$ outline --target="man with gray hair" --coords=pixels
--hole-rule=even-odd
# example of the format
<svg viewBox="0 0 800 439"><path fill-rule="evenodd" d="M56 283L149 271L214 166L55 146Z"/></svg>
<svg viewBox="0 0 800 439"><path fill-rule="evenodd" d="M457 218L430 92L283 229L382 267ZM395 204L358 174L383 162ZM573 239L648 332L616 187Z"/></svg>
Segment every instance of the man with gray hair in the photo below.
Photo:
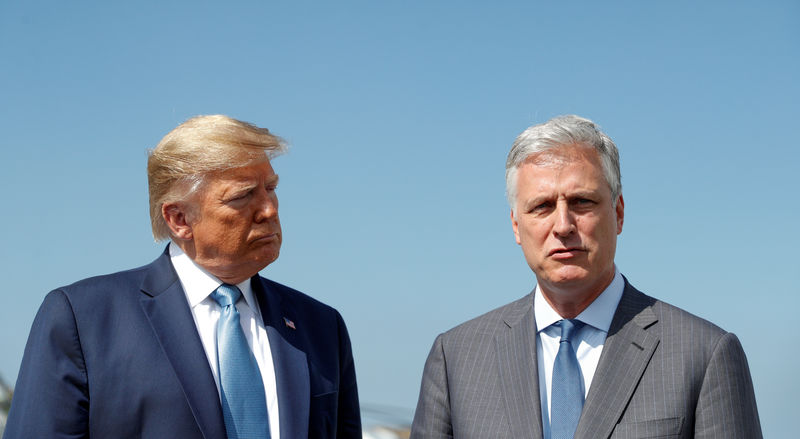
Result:
<svg viewBox="0 0 800 439"><path fill-rule="evenodd" d="M278 178L269 161L284 149L283 141L265 129L223 115L194 117L168 133L149 155L148 172L152 229L155 240L171 240L163 254L152 263L133 270L86 279L48 293L36 317L27 343L4 439L31 438L260 438L361 438L360 415L352 352L345 324L336 310L288 287L261 277L258 272L277 259L282 240L276 191Z"/></svg>
<svg viewBox="0 0 800 439"><path fill-rule="evenodd" d="M417 439L460 438L635 438L654 437L687 438L761 438L761 430L750 373L744 352L736 336L698 317L637 291L614 264L617 236L622 231L624 212L618 151L611 139L589 120L575 116L563 116L526 129L515 141L506 162L506 180L513 232L538 283L531 294L438 335L425 365L419 399L410 437Z"/></svg>

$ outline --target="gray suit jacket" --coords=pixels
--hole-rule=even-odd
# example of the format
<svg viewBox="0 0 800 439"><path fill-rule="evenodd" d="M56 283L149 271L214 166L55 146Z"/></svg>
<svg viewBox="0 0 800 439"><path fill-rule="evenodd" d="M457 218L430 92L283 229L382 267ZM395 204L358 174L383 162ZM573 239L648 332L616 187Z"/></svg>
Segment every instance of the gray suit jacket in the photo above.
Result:
<svg viewBox="0 0 800 439"><path fill-rule="evenodd" d="M745 355L737 337L700 318L643 294L626 282L625 290L615 313L574 438L762 438L761 430L751 378ZM437 337L425 365L419 399L412 427L411 439L468 438L542 438L542 430L537 365L536 333L532 294L465 323Z"/></svg>

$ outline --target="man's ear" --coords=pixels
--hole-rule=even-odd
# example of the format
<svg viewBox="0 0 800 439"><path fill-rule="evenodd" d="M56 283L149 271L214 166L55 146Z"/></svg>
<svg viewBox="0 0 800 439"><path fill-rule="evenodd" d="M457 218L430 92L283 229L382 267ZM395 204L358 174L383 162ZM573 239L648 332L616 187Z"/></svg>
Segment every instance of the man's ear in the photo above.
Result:
<svg viewBox="0 0 800 439"><path fill-rule="evenodd" d="M161 210L162 216L170 230L172 237L183 240L191 240L193 237L192 228L187 219L187 214L185 206L180 203L175 202L162 204Z"/></svg>
<svg viewBox="0 0 800 439"><path fill-rule="evenodd" d="M617 232L618 235L621 234L623 226L624 220L624 200L621 194L620 194L615 208L616 212Z"/></svg>
<svg viewBox="0 0 800 439"><path fill-rule="evenodd" d="M517 244L521 244L521 243L518 226L518 221L515 216L514 209L512 208L510 213L510 217L515 238Z"/></svg>

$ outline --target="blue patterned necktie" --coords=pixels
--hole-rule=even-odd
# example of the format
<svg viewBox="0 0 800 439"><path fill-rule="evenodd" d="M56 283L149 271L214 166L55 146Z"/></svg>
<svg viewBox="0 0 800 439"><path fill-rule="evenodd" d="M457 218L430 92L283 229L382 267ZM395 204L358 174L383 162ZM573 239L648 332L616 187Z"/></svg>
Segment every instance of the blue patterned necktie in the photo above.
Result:
<svg viewBox="0 0 800 439"><path fill-rule="evenodd" d="M561 336L559 349L555 360L552 379L551 420L551 439L572 439L576 430L584 402L584 392L582 388L581 370L575 352L571 343L571 339L580 329L585 324L577 320L562 319L554 325L561 327Z"/></svg>
<svg viewBox="0 0 800 439"><path fill-rule="evenodd" d="M222 409L228 439L270 438L269 425L264 387L259 369L240 324L240 315L235 304L241 296L240 290L234 285L223 284L210 295L221 307L221 313L217 328L217 358Z"/></svg>

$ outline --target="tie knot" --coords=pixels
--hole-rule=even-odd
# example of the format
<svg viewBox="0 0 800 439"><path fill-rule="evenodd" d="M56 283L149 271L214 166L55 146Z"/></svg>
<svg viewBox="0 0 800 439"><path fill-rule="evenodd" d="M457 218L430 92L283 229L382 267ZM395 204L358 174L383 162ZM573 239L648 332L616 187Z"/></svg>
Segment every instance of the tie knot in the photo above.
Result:
<svg viewBox="0 0 800 439"><path fill-rule="evenodd" d="M563 319L556 323L561 329L561 342L570 342L573 336L585 323L575 319Z"/></svg>
<svg viewBox="0 0 800 439"><path fill-rule="evenodd" d="M222 307L228 306L236 303L241 295L240 291L237 286L226 284L222 284L211 294L212 298Z"/></svg>

